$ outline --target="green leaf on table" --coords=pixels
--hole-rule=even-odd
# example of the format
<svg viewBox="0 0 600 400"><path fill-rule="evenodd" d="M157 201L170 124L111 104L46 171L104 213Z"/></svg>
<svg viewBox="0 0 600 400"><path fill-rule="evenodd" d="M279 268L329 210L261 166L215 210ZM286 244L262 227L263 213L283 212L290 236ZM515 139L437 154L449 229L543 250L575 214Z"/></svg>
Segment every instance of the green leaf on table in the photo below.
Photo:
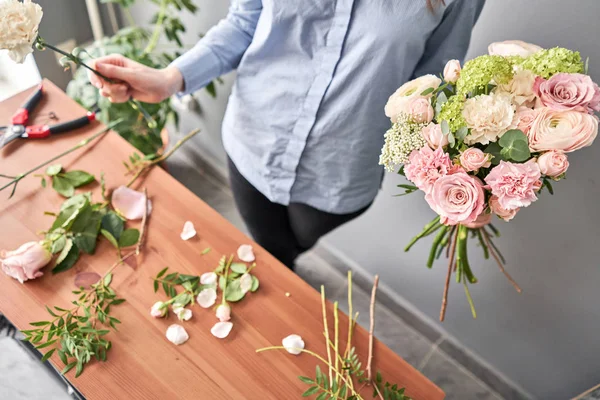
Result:
<svg viewBox="0 0 600 400"><path fill-rule="evenodd" d="M124 229L124 222L114 211L110 211L106 213L102 219L102 229L107 231L118 241Z"/></svg>
<svg viewBox="0 0 600 400"><path fill-rule="evenodd" d="M103 282L105 286L109 286L112 281L112 278L113 276L111 272L104 277Z"/></svg>
<svg viewBox="0 0 600 400"><path fill-rule="evenodd" d="M84 369L84 364L82 360L79 360L76 365L76 374L75 376L76 378L80 376Z"/></svg>
<svg viewBox="0 0 600 400"><path fill-rule="evenodd" d="M329 394L328 392L322 392L322 393L318 395L315 399L316 400L324 400L328 399L330 395Z"/></svg>
<svg viewBox="0 0 600 400"><path fill-rule="evenodd" d="M520 130L516 129L513 129L508 131L502 136L498 142L502 149L501 153L504 157L509 158L517 162L523 162L530 158L530 153L527 136Z"/></svg>
<svg viewBox="0 0 600 400"><path fill-rule="evenodd" d="M135 229L131 228L124 231L123 231L120 238L118 243L120 247L128 247L137 244L140 236L140 233L138 229Z"/></svg>
<svg viewBox="0 0 600 400"><path fill-rule="evenodd" d="M202 249L201 255L203 255L208 254L211 250L211 249L209 246L207 249L206 247L203 251Z"/></svg>
<svg viewBox="0 0 600 400"><path fill-rule="evenodd" d="M168 268L169 267L166 267L163 269L157 274L156 278L158 279L160 278L167 272Z"/></svg>
<svg viewBox="0 0 600 400"><path fill-rule="evenodd" d="M308 377L302 376L297 377L304 383L309 384L313 384L315 383L314 380Z"/></svg>
<svg viewBox="0 0 600 400"><path fill-rule="evenodd" d="M50 350L46 353L45 353L41 360L42 363L48 360L53 354L56 350L56 348Z"/></svg>
<svg viewBox="0 0 600 400"><path fill-rule="evenodd" d="M226 301L235 302L240 301L246 294L241 290L240 283L240 279L235 279L227 284L224 294Z"/></svg>
<svg viewBox="0 0 600 400"><path fill-rule="evenodd" d="M308 397L318 392L319 391L319 387L317 386L313 386L308 389L302 394L302 397Z"/></svg>
<svg viewBox="0 0 600 400"><path fill-rule="evenodd" d="M95 181L95 177L87 172L78 170L74 170L59 174L60 177L70 182L72 186L76 188L90 183Z"/></svg>
<svg viewBox="0 0 600 400"><path fill-rule="evenodd" d="M93 210L91 205L88 204L82 208L74 220L70 230L75 234L74 239L75 244L79 247L79 249L89 254L93 254L95 250L101 223L102 215L100 212Z"/></svg>
<svg viewBox="0 0 600 400"><path fill-rule="evenodd" d="M66 235L60 235L52 244L51 251L52 255L62 251L65 246L67 239Z"/></svg>
<svg viewBox="0 0 600 400"><path fill-rule="evenodd" d="M247 271L247 267L246 264L242 263L232 263L230 267L230 270L236 273L241 274L245 273Z"/></svg>
<svg viewBox="0 0 600 400"><path fill-rule="evenodd" d="M61 172L62 168L62 165L60 164L55 164L48 167L47 167L46 171L46 175L50 176L54 176Z"/></svg>
<svg viewBox="0 0 600 400"><path fill-rule="evenodd" d="M53 268L52 273L54 274L66 271L73 267L79 258L80 254L80 250L78 249L77 245L73 244L71 240L69 239L63 250L63 253L67 247L70 243L72 244L69 248L68 252L61 262L57 262L55 267Z"/></svg>
<svg viewBox="0 0 600 400"><path fill-rule="evenodd" d="M252 278L252 283L250 291L252 292L256 292L258 290L259 286L259 281L257 277L253 275Z"/></svg>
<svg viewBox="0 0 600 400"><path fill-rule="evenodd" d="M51 232L56 229L61 228L68 229L73 221L77 216L80 210L89 204L91 196L89 193L83 193L74 196L64 201L61 207L60 212L49 231Z"/></svg>
<svg viewBox="0 0 600 400"><path fill-rule="evenodd" d="M59 264L66 258L70 251L73 245L73 242L71 238L67 238L69 239L65 239L65 243L62 248L60 253L56 260L56 264Z"/></svg>
<svg viewBox="0 0 600 400"><path fill-rule="evenodd" d="M52 186L54 190L60 194L65 197L69 197L73 196L74 192L74 188L72 184L67 180L57 175L52 178Z"/></svg>
<svg viewBox="0 0 600 400"><path fill-rule="evenodd" d="M68 364L67 364L63 370L61 372L63 375L70 371L73 368L77 365L77 362L72 362Z"/></svg>
<svg viewBox="0 0 600 400"><path fill-rule="evenodd" d="M119 249L119 245L118 242L114 236L108 231L104 229L101 229L101 234L117 249Z"/></svg>
<svg viewBox="0 0 600 400"><path fill-rule="evenodd" d="M46 180L43 176L41 179L41 184L42 188L46 188L47 184Z"/></svg>

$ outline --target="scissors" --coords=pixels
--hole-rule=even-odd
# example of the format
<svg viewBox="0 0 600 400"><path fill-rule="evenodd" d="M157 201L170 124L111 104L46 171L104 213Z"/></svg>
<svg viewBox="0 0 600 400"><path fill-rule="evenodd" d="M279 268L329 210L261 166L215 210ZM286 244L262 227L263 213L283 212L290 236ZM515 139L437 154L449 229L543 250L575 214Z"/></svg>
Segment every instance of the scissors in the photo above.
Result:
<svg viewBox="0 0 600 400"><path fill-rule="evenodd" d="M80 128L95 120L96 117L95 112L88 112L85 116L72 120L53 125L32 125L28 126L30 115L41 100L44 92L43 86L41 83L38 88L17 111L11 118L11 125L0 127L0 149L9 143L19 138L28 139L34 139L45 138L53 134L57 134L66 132Z"/></svg>

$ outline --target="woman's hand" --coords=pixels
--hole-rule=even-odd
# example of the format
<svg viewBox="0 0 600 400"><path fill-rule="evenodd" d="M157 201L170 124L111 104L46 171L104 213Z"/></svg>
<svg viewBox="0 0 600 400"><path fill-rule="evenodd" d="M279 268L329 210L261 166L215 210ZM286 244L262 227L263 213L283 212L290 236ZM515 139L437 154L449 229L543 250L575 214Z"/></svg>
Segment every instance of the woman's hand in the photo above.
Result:
<svg viewBox="0 0 600 400"><path fill-rule="evenodd" d="M100 93L114 103L120 103L128 101L132 97L143 102L152 103L157 103L169 97L179 91L183 90L183 77L176 67L168 67L164 69L154 69L143 65L117 54L94 59L90 66L95 69L101 74L115 82L109 83L91 71L87 72L91 83L100 90Z"/></svg>

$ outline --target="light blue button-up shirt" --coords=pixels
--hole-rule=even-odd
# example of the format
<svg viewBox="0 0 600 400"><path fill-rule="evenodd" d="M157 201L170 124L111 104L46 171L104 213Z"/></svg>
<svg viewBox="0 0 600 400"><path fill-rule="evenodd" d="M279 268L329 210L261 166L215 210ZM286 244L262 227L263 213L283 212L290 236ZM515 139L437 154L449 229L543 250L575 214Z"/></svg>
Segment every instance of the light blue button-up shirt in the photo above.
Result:
<svg viewBox="0 0 600 400"><path fill-rule="evenodd" d="M213 79L236 68L237 76L229 101L222 128L225 149L243 176L271 201L286 205L292 202L303 203L324 211L339 214L357 211L373 201L381 184L383 170L378 164L378 157L384 140L383 135L390 124L383 111L388 97L402 84L413 77L428 73L439 74L449 59L462 59L468 47L472 28L486 0L447 0L432 13L424 0L233 0L227 17L207 33L196 46L173 63L183 74L186 94L200 89Z"/></svg>

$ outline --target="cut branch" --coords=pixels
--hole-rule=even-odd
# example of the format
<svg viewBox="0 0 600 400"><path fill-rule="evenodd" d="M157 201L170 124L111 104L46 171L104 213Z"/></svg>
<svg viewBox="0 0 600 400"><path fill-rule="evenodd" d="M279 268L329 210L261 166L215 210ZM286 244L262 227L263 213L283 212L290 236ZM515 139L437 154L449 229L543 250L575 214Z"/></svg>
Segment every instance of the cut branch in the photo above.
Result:
<svg viewBox="0 0 600 400"><path fill-rule="evenodd" d="M448 270L444 288L442 304L440 314L440 321L444 321L447 305L448 294L450 281L451 276L454 263L454 257L456 249L459 229L456 229L456 233L453 236L452 242L450 246L450 253L449 257Z"/></svg>
<svg viewBox="0 0 600 400"><path fill-rule="evenodd" d="M374 337L375 315L374 316L375 308L376 293L377 289L379 280L379 276L375 274L374 282L371 295L370 308L370 318L369 341L369 345L367 367L367 376L369 381L372 381L372 363L373 357Z"/></svg>

